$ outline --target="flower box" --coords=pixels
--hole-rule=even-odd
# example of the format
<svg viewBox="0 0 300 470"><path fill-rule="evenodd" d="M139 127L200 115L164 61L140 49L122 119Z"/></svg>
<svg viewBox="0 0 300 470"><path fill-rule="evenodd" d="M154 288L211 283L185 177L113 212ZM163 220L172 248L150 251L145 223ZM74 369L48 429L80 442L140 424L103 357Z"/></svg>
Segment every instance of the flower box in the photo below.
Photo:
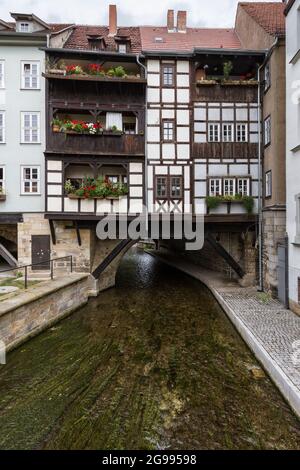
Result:
<svg viewBox="0 0 300 470"><path fill-rule="evenodd" d="M197 86L209 86L216 85L217 83L217 81L215 80L199 80L196 82Z"/></svg>
<svg viewBox="0 0 300 470"><path fill-rule="evenodd" d="M65 70L57 69L51 69L47 71L47 73L52 74L58 75L62 75L64 76L66 75L66 71Z"/></svg>
<svg viewBox="0 0 300 470"><path fill-rule="evenodd" d="M95 200L105 200L103 199L110 200L118 200L122 198L123 197L127 197L127 195L118 196L114 196L100 197L99 196L95 197L91 197L87 198L84 196L79 196L75 194L71 194L71 193L66 196L70 199L74 200L78 199Z"/></svg>
<svg viewBox="0 0 300 470"><path fill-rule="evenodd" d="M223 86L258 86L259 82L255 80L228 80L226 81L222 81L221 84Z"/></svg>
<svg viewBox="0 0 300 470"><path fill-rule="evenodd" d="M110 136L114 136L118 137L123 135L123 132L121 131L112 131L104 130L103 133L103 135Z"/></svg>

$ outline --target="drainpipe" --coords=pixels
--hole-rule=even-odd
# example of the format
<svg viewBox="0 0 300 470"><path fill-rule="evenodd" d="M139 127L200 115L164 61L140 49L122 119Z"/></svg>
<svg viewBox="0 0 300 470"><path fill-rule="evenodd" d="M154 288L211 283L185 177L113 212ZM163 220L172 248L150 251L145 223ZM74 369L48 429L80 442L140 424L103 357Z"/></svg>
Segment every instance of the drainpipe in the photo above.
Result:
<svg viewBox="0 0 300 470"><path fill-rule="evenodd" d="M147 162L148 164L147 151L147 131L148 115L147 111L148 95L147 84L146 84L145 117L145 171L144 169L145 175L145 201L146 211L145 215L146 219L145 222L145 226L147 234L147 238L148 236L148 227L149 223L148 218L148 167ZM136 59L137 63L144 69L145 74L145 78L147 81L147 68L140 60L140 54L137 54Z"/></svg>
<svg viewBox="0 0 300 470"><path fill-rule="evenodd" d="M264 289L263 276L263 222L262 215L263 203L262 198L263 194L262 187L262 168L263 154L262 156L263 148L261 139L262 137L262 128L261 130L262 122L261 97L261 87L260 76L261 72L270 56L277 45L279 40L277 36L275 41L269 50L266 56L264 61L258 69L258 130L259 144L258 167L258 218L259 216L258 225L259 253L259 284L258 291L262 293Z"/></svg>

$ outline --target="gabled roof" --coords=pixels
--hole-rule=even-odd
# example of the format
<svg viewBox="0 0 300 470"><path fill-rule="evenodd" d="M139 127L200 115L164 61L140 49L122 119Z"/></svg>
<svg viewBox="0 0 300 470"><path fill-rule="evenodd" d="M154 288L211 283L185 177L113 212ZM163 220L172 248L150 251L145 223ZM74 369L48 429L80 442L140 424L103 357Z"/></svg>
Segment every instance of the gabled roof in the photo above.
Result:
<svg viewBox="0 0 300 470"><path fill-rule="evenodd" d="M10 13L11 16L16 20L20 20L33 21L39 24L45 29L47 30L50 29L49 25L35 15L34 14L18 13Z"/></svg>
<svg viewBox="0 0 300 470"><path fill-rule="evenodd" d="M107 46L108 51L116 51L116 43L115 38L120 41L120 36L126 38L131 42L131 48L133 53L141 53L141 46L140 29L137 27L122 27L118 28L116 37L109 36L109 28L106 26L99 26L79 25L74 26L74 30L66 42L64 48L77 50L89 50L88 36L101 36L104 40Z"/></svg>
<svg viewBox="0 0 300 470"><path fill-rule="evenodd" d="M145 51L162 51L166 52L170 51L191 52L196 48L217 49L241 49L241 44L233 29L189 28L188 27L186 33L181 33L173 32L169 33L167 27L149 27L140 27L141 32L142 50Z"/></svg>
<svg viewBox="0 0 300 470"><path fill-rule="evenodd" d="M240 2L239 6L243 8L248 14L255 21L269 34L275 36L285 36L285 21L284 12L286 5L285 3L273 2Z"/></svg>
<svg viewBox="0 0 300 470"><path fill-rule="evenodd" d="M284 11L284 14L287 15L295 2L295 0L289 0Z"/></svg>
<svg viewBox="0 0 300 470"><path fill-rule="evenodd" d="M12 29L12 28L11 24L8 23L0 19L0 25L4 27L4 28L11 29Z"/></svg>

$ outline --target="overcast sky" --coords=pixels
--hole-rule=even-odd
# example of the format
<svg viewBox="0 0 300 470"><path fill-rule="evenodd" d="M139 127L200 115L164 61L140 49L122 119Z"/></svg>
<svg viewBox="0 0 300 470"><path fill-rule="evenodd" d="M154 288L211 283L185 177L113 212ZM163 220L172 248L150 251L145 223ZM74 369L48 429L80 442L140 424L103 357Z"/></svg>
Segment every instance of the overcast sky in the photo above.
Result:
<svg viewBox="0 0 300 470"><path fill-rule="evenodd" d="M44 20L50 22L74 22L78 24L108 24L108 7L109 3L114 3L118 5L118 25L145 25L147 24L164 25L166 22L166 15L167 9L172 8L176 10L181 9L188 11L188 26L194 26L217 27L229 27L234 25L235 12L238 0L110 0L0 0L0 18L4 20L10 20L9 12L28 13L33 13L40 17Z"/></svg>

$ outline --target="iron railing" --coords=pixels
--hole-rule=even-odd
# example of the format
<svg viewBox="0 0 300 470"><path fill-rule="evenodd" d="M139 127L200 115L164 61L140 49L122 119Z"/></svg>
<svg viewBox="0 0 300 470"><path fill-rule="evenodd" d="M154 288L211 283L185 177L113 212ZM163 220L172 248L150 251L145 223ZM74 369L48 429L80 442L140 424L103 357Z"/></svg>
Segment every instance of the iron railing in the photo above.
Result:
<svg viewBox="0 0 300 470"><path fill-rule="evenodd" d="M38 263L33 263L29 265L16 266L16 267L8 269L2 270L1 269L0 274L12 271L19 271L23 269L24 269L24 288L27 289L28 287L28 269L34 266L44 266L48 264L50 264L50 272L51 280L55 279L54 278L54 265L53 267L54 262L62 260L70 260L70 271L72 274L73 270L73 259L72 254L68 256L46 260L44 260ZM45 269L46 272L49 269Z"/></svg>

